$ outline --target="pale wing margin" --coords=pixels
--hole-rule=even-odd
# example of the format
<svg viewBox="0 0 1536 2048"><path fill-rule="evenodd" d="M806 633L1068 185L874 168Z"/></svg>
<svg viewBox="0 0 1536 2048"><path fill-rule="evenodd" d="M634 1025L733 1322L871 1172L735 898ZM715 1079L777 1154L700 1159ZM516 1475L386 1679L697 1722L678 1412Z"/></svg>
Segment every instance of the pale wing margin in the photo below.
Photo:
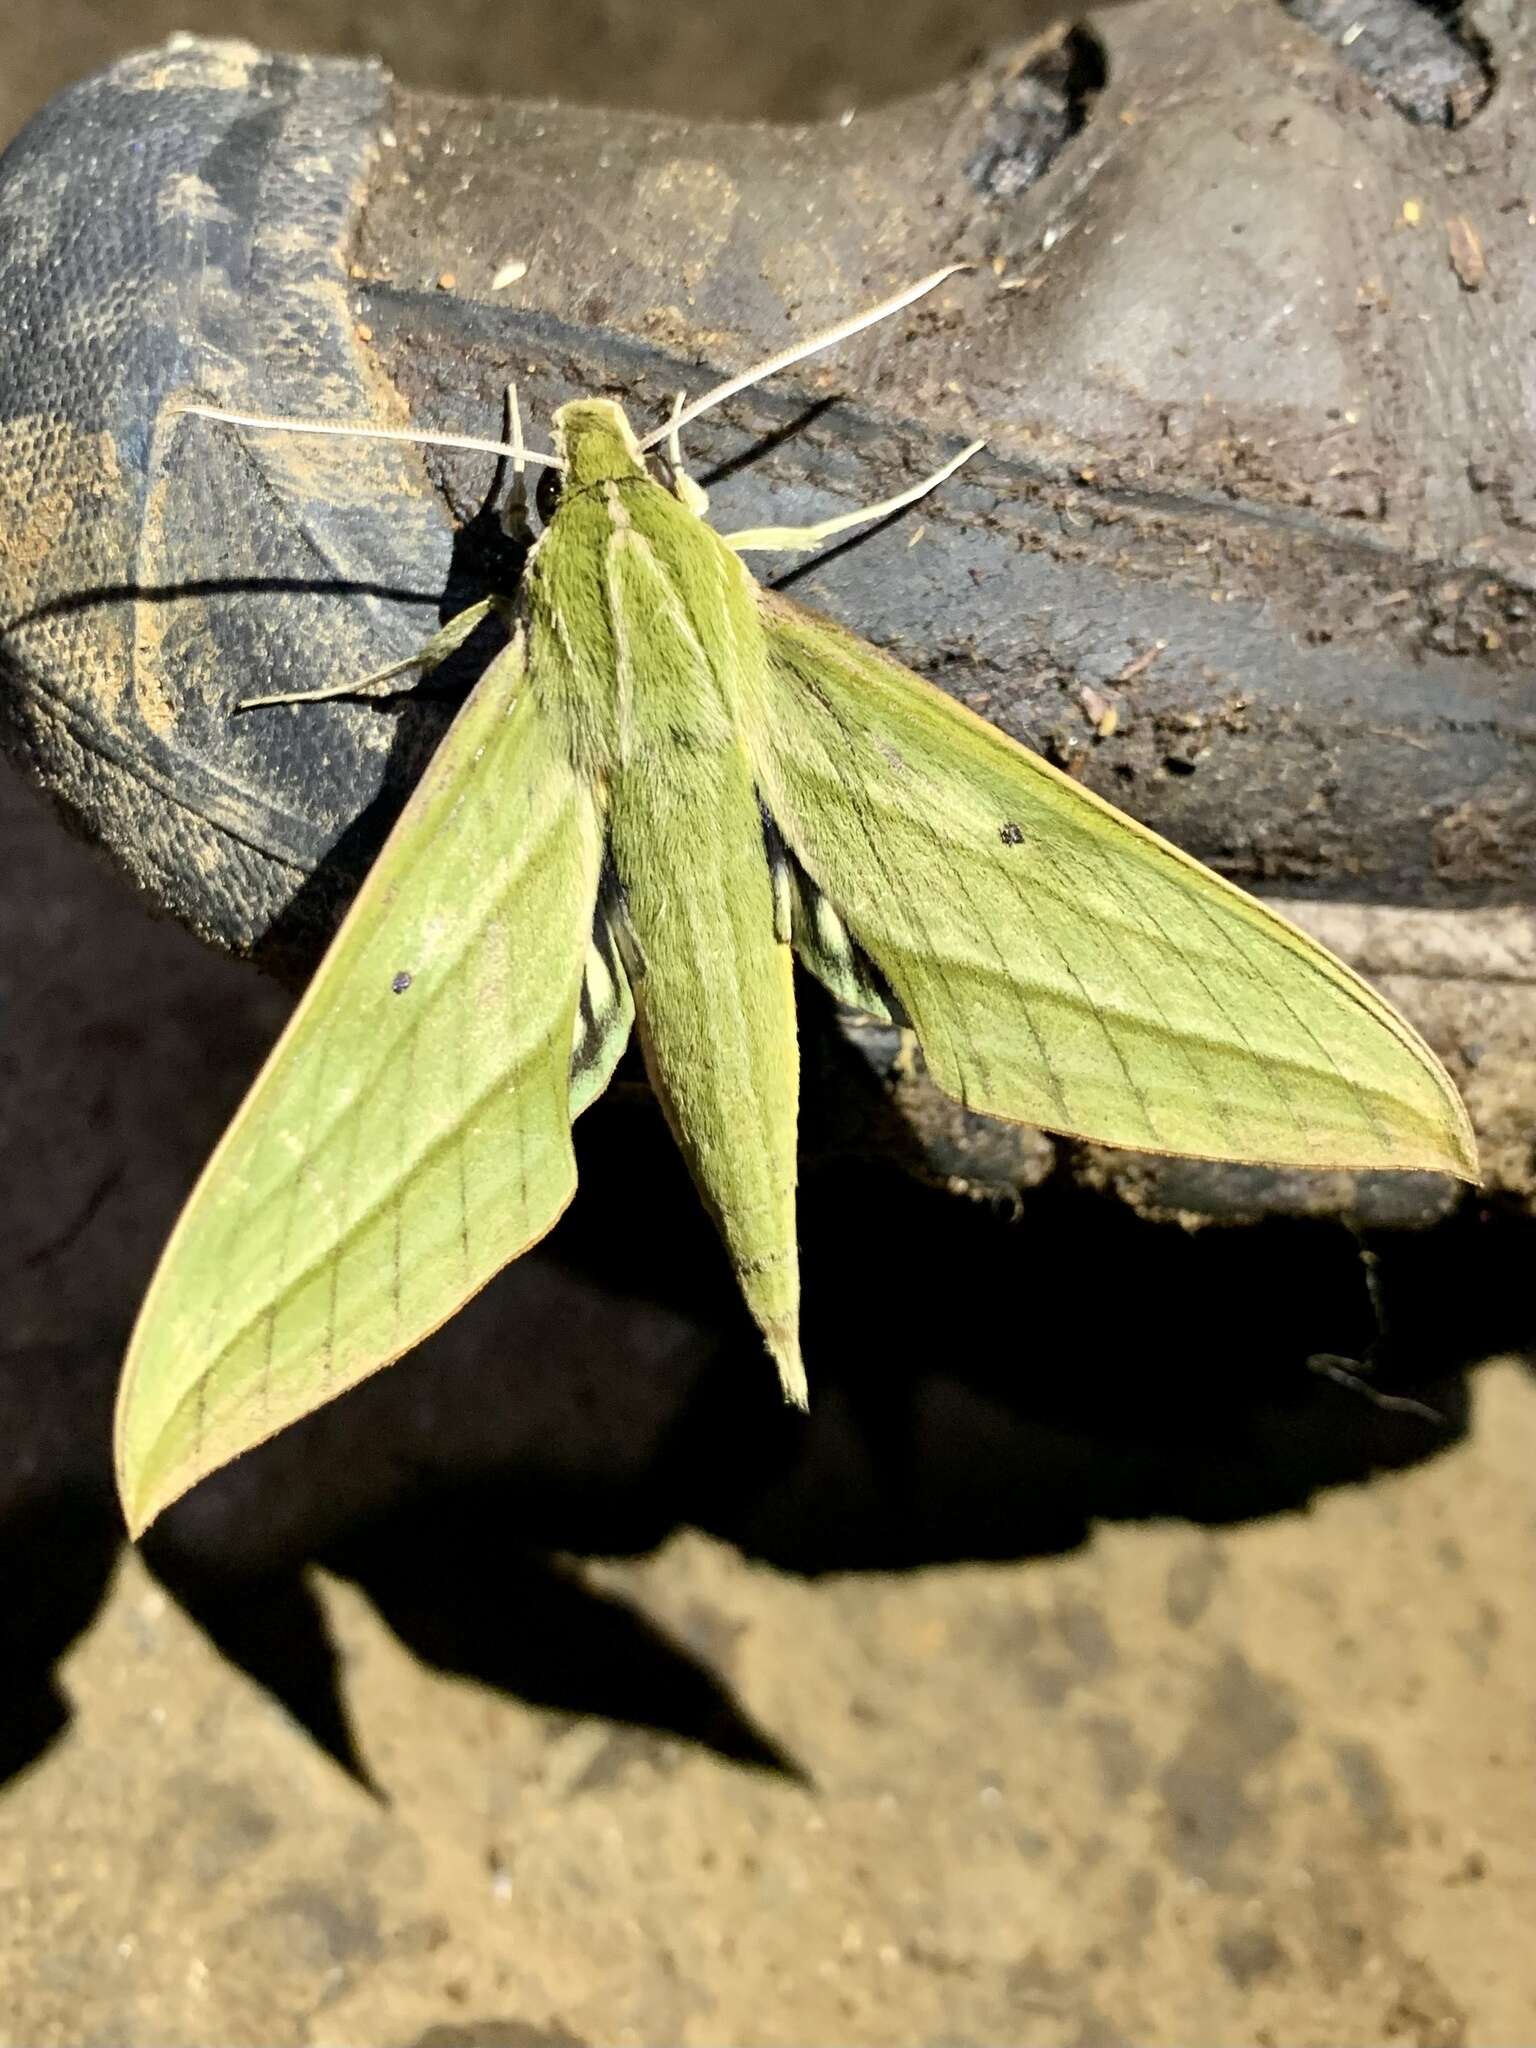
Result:
<svg viewBox="0 0 1536 2048"><path fill-rule="evenodd" d="M524 678L521 638L498 655L455 720L400 817L320 969L183 1210L140 1315L124 1369L117 1414L117 1471L127 1518L135 1533L199 1478L401 1355L551 1227L575 1191L569 1073L597 891L601 834L593 803Z"/></svg>
<svg viewBox="0 0 1536 2048"><path fill-rule="evenodd" d="M1108 1143L1152 1151L1318 1168L1429 1168L1476 1179L1476 1152L1465 1109L1436 1057L1388 1003L1310 938L867 644L765 591L762 595L769 658L749 703L750 742L764 800L784 838L897 994L939 1084L971 1108Z"/></svg>

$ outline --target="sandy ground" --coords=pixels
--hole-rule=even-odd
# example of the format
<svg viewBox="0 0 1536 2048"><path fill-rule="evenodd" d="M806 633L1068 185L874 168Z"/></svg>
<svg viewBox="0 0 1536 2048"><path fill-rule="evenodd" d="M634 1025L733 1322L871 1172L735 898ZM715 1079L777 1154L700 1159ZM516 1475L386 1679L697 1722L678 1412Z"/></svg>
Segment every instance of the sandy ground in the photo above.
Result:
<svg viewBox="0 0 1536 2048"><path fill-rule="evenodd" d="M74 1716L68 1735L6 1795L0 1857L7 2043L417 2043L419 2048L532 2048L578 2042L994 2044L1512 2042L1530 2038L1533 1803L1530 1479L1536 1412L1530 1381L1508 1363L1482 1373L1474 1438L1434 1464L1291 1515L1217 1534L1167 1522L1100 1530L1075 1554L1041 1564L971 1564L808 1581L769 1571L699 1534L680 1534L638 1563L582 1567L581 1583L703 1655L787 1762L769 1771L596 1714L554 1713L421 1660L354 1584L316 1581L370 1795L208 1641L132 1559L58 1673Z"/></svg>
<svg viewBox="0 0 1536 2048"><path fill-rule="evenodd" d="M570 2043L1161 2044L1496 2043L1529 2039L1536 2002L1536 1731L1533 1727L1536 1385L1518 1360L1446 1361L1419 1386L1428 1413L1384 1411L1212 1318L1195 1287L1155 1312L1189 1317L1201 1370L1146 1388L1135 1348L1099 1329L1128 1241L1112 1233L1069 1271L987 1218L965 1226L1017 1272L1018 1323L967 1328L920 1373L867 1360L834 1372L803 1436L773 1412L721 1286L669 1287L657 1270L716 1271L675 1179L647 1218L645 1259L624 1251L636 1187L666 1174L664 1143L619 1107L562 1249L528 1263L443 1342L202 1492L139 1558L121 1549L105 1471L111 1385L127 1322L177 1199L283 1014L279 995L145 914L9 775L0 787L0 1111L7 1316L0 1389L0 2045L374 2043L421 2048L569 2048ZM412 80L741 111L808 112L918 84L1025 17L1017 7L885 7L642 9L582 0L526 17L467 5L367 23L368 38ZM64 79L178 26L357 49L356 20L294 5L101 9L69 0L0 28L0 133ZM959 1224L892 1196L911 1243L811 1265L812 1286L879 1289L938 1232L953 1287L969 1270ZM1268 1232L1262 1272L1296 1289L1319 1238ZM827 1245L849 1198L812 1196L809 1232ZM1170 1293L1192 1271L1164 1232Z"/></svg>

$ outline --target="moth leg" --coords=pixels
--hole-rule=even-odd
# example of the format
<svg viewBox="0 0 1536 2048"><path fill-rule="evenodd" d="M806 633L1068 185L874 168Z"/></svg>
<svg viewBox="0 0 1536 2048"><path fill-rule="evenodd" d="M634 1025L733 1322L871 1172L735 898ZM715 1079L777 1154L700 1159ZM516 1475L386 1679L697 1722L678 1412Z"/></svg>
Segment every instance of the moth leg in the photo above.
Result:
<svg viewBox="0 0 1536 2048"><path fill-rule="evenodd" d="M987 444L978 439L932 474L902 492L880 502L804 527L766 527L742 530L721 536L726 545L738 553L749 551L790 551L815 549L834 536L856 526L888 517L922 498L945 481Z"/></svg>
<svg viewBox="0 0 1536 2048"><path fill-rule="evenodd" d="M683 463L680 442L680 419L686 400L686 392L679 390L674 395L673 405L666 435L666 461L671 473L673 492L682 504L701 518L707 516L708 494L687 472Z"/></svg>
<svg viewBox="0 0 1536 2048"><path fill-rule="evenodd" d="M352 697L396 695L408 691L419 677L427 676L468 640L477 627L496 609L497 599L487 597L457 614L411 656L358 680L314 691L266 694L238 700L234 708L239 711L293 703L305 703ZM397 683L395 679L409 675L413 681Z"/></svg>
<svg viewBox="0 0 1536 2048"><path fill-rule="evenodd" d="M503 435L511 451L510 458L504 457L499 465L493 496L500 490L508 460L511 468L511 479L502 496L500 518L503 530L513 542L532 547L534 535L528 512L525 447L515 382L509 381L504 390Z"/></svg>

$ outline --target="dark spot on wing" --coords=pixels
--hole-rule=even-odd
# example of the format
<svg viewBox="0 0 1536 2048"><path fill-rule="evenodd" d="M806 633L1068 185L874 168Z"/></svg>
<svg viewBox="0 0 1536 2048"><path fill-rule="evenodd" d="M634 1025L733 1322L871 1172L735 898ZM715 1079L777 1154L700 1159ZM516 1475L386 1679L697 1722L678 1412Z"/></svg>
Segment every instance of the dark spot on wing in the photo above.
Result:
<svg viewBox="0 0 1536 2048"><path fill-rule="evenodd" d="M1003 844L1010 846L1018 845L1023 843L1025 835L1020 827L1012 821L1006 821L999 827L999 835Z"/></svg>
<svg viewBox="0 0 1536 2048"><path fill-rule="evenodd" d="M392 979L390 984L392 992L398 995L405 993L412 986L413 976L407 971L402 970L396 973Z"/></svg>

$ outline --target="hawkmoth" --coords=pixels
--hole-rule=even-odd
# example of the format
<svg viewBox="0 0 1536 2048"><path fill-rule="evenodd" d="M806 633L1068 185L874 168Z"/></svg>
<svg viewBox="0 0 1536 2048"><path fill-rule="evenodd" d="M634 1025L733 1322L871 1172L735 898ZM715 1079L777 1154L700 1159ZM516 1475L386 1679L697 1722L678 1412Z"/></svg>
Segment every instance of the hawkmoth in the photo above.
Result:
<svg viewBox="0 0 1536 2048"><path fill-rule="evenodd" d="M544 522L513 600L489 599L449 623L405 669L428 672L498 607L508 632L432 758L311 984L186 1204L149 1289L125 1362L116 1421L119 1489L135 1532L198 1478L402 1354L553 1227L576 1188L572 1121L602 1093L632 1032L790 1400L804 1404L796 1231L797 1042L794 961L848 1005L911 1026L936 1084L974 1110L1128 1148L1318 1168L1427 1168L1476 1177L1466 1110L1431 1050L1387 1002L1315 941L863 641L758 585L741 558L752 549L804 548L913 500L978 451L979 443L893 501L813 527L719 535L682 464L679 431L711 403L911 302L948 270L694 401L643 440L611 399L579 399L555 413L553 454L531 456L513 412L510 442L371 431L493 449L516 470L542 461ZM336 425L214 413L242 425L336 432Z"/></svg>

